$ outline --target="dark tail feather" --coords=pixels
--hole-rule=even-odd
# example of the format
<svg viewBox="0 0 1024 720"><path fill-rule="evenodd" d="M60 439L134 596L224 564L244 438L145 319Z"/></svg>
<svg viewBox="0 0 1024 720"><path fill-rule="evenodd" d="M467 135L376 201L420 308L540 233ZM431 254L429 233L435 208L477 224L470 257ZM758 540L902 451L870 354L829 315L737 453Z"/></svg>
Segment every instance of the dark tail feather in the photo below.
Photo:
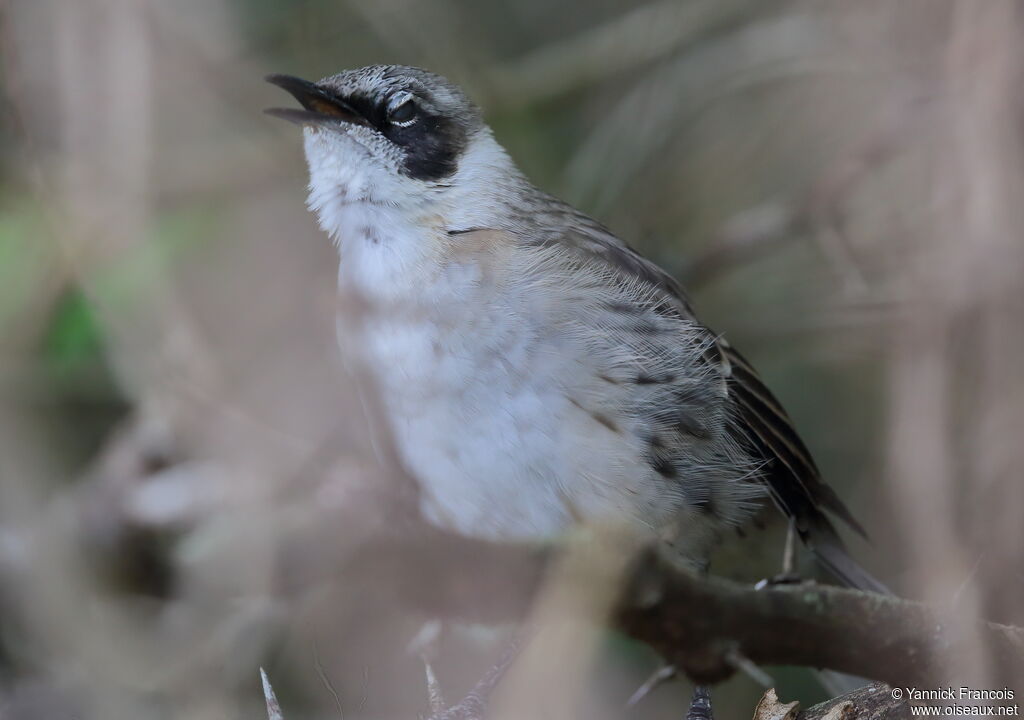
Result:
<svg viewBox="0 0 1024 720"><path fill-rule="evenodd" d="M894 594L888 588L852 559L831 523L823 516L819 515L802 535L802 539L813 553L820 564L840 582L847 587L888 595ZM820 670L815 673L825 690L834 697L853 691L870 683L869 679L828 670Z"/></svg>
<svg viewBox="0 0 1024 720"><path fill-rule="evenodd" d="M886 595L893 595L892 591L857 563L850 555L829 521L821 515L816 522L812 522L806 531L802 533L802 539L821 565L845 586Z"/></svg>
<svg viewBox="0 0 1024 720"><path fill-rule="evenodd" d="M849 556L845 548L829 544L811 546L811 549L819 563L844 585L853 588L888 595L893 594L891 590L868 572Z"/></svg>

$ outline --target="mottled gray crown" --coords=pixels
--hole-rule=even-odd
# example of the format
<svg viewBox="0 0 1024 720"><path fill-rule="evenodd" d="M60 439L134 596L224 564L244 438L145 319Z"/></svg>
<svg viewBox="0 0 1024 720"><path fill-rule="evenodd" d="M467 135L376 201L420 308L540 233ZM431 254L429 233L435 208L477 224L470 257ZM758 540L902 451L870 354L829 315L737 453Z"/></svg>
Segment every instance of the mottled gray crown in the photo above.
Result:
<svg viewBox="0 0 1024 720"><path fill-rule="evenodd" d="M442 76L418 67L395 65L372 65L356 69L348 70L320 79L316 84L346 97L359 96L380 98L402 90L411 92L421 99L426 109L456 120L468 130L483 126L481 111L455 83Z"/></svg>

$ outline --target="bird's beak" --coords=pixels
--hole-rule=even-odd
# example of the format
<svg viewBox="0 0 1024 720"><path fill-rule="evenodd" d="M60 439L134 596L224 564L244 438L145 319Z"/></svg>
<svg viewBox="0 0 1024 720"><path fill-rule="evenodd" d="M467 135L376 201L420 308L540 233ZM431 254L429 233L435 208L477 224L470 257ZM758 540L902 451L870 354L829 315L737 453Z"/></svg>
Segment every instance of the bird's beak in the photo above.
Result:
<svg viewBox="0 0 1024 720"><path fill-rule="evenodd" d="M265 77L266 81L287 91L298 100L304 109L286 108L271 108L264 111L268 114L300 125L323 126L336 126L341 123L370 126L369 122L341 97L311 82L287 75L272 74Z"/></svg>

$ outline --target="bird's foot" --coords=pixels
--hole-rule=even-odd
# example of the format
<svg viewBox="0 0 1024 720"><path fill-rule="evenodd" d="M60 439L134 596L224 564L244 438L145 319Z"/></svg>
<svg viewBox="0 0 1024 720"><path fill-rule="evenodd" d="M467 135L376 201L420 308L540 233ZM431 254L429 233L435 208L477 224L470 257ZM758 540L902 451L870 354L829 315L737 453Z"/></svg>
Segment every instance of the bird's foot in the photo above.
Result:
<svg viewBox="0 0 1024 720"><path fill-rule="evenodd" d="M756 590L782 585L794 585L812 581L803 579L796 570L796 541L798 536L795 521L790 520L787 533L781 572L771 577L760 580L755 585Z"/></svg>

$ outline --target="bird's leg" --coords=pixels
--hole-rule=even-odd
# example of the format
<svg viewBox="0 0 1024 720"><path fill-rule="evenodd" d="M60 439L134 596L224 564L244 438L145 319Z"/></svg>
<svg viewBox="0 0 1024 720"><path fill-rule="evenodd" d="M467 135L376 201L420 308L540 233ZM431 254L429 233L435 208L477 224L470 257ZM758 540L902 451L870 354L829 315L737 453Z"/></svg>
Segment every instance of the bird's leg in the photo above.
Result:
<svg viewBox="0 0 1024 720"><path fill-rule="evenodd" d="M791 518L790 525L786 528L785 535L785 547L782 551L782 573L776 577L776 583L793 582L800 582L800 577L797 573L797 521Z"/></svg>
<svg viewBox="0 0 1024 720"><path fill-rule="evenodd" d="M686 716L686 720L713 720L713 712L709 687L704 685L697 685L694 690L689 710Z"/></svg>
<svg viewBox="0 0 1024 720"><path fill-rule="evenodd" d="M713 720L710 686L696 685L685 720ZM632 707L659 685L677 676L677 669L673 666L667 665L660 668L633 694L627 703L627 707Z"/></svg>
<svg viewBox="0 0 1024 720"><path fill-rule="evenodd" d="M798 535L795 520L791 518L789 521L783 555L781 572L773 577L762 579L755 586L756 590L775 585L797 584L803 581L796 569L797 539Z"/></svg>

